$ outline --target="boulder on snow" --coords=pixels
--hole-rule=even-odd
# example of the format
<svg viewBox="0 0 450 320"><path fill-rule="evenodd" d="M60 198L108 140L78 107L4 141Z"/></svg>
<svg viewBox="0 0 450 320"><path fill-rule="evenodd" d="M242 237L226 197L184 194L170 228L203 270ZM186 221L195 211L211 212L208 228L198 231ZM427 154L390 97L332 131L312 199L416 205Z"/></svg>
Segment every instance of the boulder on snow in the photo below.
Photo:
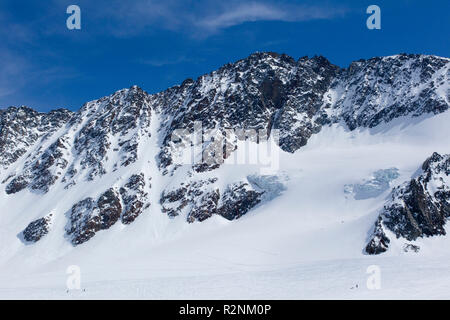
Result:
<svg viewBox="0 0 450 320"><path fill-rule="evenodd" d="M91 198L87 198L75 204L72 208L69 215L69 222L66 228L66 233L70 238L73 245L78 245L87 241L93 237L98 231L108 229L119 220L122 210L122 206L117 192L112 188L103 193L96 202Z"/></svg>
<svg viewBox="0 0 450 320"><path fill-rule="evenodd" d="M38 241L48 233L50 229L52 214L50 214L46 216L38 219L32 222L23 230L21 234L23 238L26 242L30 242L34 243Z"/></svg>

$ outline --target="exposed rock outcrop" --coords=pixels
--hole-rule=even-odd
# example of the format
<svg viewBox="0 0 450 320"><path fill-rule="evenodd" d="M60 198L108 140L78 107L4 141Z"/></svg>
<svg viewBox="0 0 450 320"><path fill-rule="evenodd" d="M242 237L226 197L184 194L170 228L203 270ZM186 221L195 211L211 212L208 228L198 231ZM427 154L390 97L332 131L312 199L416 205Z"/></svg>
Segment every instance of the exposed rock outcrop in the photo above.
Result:
<svg viewBox="0 0 450 320"><path fill-rule="evenodd" d="M151 186L146 186L145 176L142 172L141 174L132 175L123 186L119 188L115 187L109 189L102 194L95 200L89 197L80 201L73 206L68 214L69 221L66 227L66 234L74 245L78 245L87 241L95 235L98 231L108 229L120 220L124 224L130 224L150 206L148 199L148 191Z"/></svg>
<svg viewBox="0 0 450 320"><path fill-rule="evenodd" d="M50 214L46 216L38 219L32 222L26 227L22 233L23 238L26 242L30 242L33 243L38 241L48 233L50 229L52 218L52 214Z"/></svg>
<svg viewBox="0 0 450 320"><path fill-rule="evenodd" d="M145 190L146 183L144 174L142 173L138 175L136 174L131 176L126 184L121 188L120 187L120 192L124 206L123 211L121 215L121 219L122 223L126 224L130 224L146 209L151 205L148 201L148 194Z"/></svg>
<svg viewBox="0 0 450 320"><path fill-rule="evenodd" d="M98 231L108 229L118 221L122 212L122 208L118 193L113 189L109 189L99 197L97 201L95 201L91 198L87 198L75 204L69 213L69 223L65 230L73 245L78 245L87 241L95 235Z"/></svg>

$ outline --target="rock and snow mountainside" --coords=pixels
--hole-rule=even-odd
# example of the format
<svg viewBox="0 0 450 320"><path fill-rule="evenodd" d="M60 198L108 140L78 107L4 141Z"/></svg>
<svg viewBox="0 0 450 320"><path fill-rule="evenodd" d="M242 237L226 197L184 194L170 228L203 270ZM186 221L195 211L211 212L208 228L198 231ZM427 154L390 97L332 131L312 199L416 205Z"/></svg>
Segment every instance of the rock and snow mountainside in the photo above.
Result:
<svg viewBox="0 0 450 320"><path fill-rule="evenodd" d="M154 207L171 217L181 216L189 222L203 221L215 215L232 221L280 195L285 188L280 175L258 174L255 169L235 170L233 174L223 174L228 159L247 142L251 144L263 143L253 133L262 132L267 136L277 135L279 148L289 154L299 152L313 136L334 125L344 125L350 130L372 128L401 117L418 117L429 114L439 114L448 110L450 98L449 79L450 59L433 56L404 54L358 61L343 69L331 64L325 57L301 58L296 61L291 57L274 53L255 53L245 59L224 66L195 80L187 79L182 84L156 94L149 94L136 86L118 91L110 96L86 103L79 111L55 110L44 115L25 107L0 110L0 172L2 211L14 207L24 194L36 195L35 205L26 212L15 212L23 217L32 212L19 237L29 244L41 240L63 225L64 237L75 246L86 242L99 232L119 223L126 227ZM448 214L448 188L428 183L434 176L433 160L423 169L427 176L394 190L393 200L379 219L367 252L376 253L386 250L389 240L382 230L386 228L409 240L423 235L444 234L442 227ZM192 146L210 161L187 165L178 158ZM191 135L199 126L209 134L192 142L174 138L181 131Z"/></svg>
<svg viewBox="0 0 450 320"><path fill-rule="evenodd" d="M427 237L446 234L444 226L447 220L450 216L450 155L441 155L437 153L433 153L433 155L424 162L421 168L421 172L418 176L403 184L394 188L375 225L373 234L365 249L368 254L377 254L387 251L390 241L384 230L387 229L394 233L397 238L401 238L409 241L413 241L420 237ZM413 248L417 250L420 248L413 244L405 243L405 249Z"/></svg>
<svg viewBox="0 0 450 320"><path fill-rule="evenodd" d="M39 113L29 108L23 106L18 108L12 107L5 110L0 110L0 170L5 169L16 161L22 156L29 151L32 146L39 140L45 141L58 129L66 123L72 117L73 113L64 109L55 110L48 113Z"/></svg>

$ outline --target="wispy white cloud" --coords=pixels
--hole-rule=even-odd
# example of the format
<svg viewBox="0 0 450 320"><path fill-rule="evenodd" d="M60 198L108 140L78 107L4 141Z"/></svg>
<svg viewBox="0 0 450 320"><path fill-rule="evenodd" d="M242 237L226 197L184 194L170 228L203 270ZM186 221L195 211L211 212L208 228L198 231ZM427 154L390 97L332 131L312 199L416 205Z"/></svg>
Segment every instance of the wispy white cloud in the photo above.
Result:
<svg viewBox="0 0 450 320"><path fill-rule="evenodd" d="M321 19L331 19L345 14L347 10L343 7L333 6L307 5L283 3L272 1L242 1L230 0L225 3L221 1L195 1L197 2L170 0L163 1L145 0L139 0L132 3L127 3L112 1L106 10L97 12L103 18L107 17L111 20L109 31L118 36L127 36L131 34L139 34L143 32L149 32L159 29L171 30L177 32L185 32L196 37L207 37L227 28L248 22L267 21L273 21L296 22Z"/></svg>
<svg viewBox="0 0 450 320"><path fill-rule="evenodd" d="M294 22L321 19L329 19L345 13L345 9L341 8L331 8L310 6L298 5L277 5L269 3L255 2L241 2L234 5L228 6L220 12L211 14L204 18L197 21L196 26L209 33L213 33L219 30L238 25L246 22L267 21L275 21Z"/></svg>
<svg viewBox="0 0 450 320"><path fill-rule="evenodd" d="M207 37L228 28L248 22L267 21L273 21L296 22L321 19L331 19L345 14L347 10L344 6L324 4L321 0L304 2L295 4L289 1L269 0L195 0L136 0L132 1L112 0L78 0L77 4L81 7L82 21L82 26L91 26L89 32L93 35L100 33L120 37L156 33L160 30L168 30L186 34L196 37ZM30 21L26 26L12 23L8 24L10 31L13 27L14 35L25 41L33 41L37 32L47 34L61 34L65 32L65 24L61 22L61 12L65 12L68 1L64 0L50 0L51 5L42 8L41 14L36 16L34 21ZM0 22L3 16L0 11Z"/></svg>

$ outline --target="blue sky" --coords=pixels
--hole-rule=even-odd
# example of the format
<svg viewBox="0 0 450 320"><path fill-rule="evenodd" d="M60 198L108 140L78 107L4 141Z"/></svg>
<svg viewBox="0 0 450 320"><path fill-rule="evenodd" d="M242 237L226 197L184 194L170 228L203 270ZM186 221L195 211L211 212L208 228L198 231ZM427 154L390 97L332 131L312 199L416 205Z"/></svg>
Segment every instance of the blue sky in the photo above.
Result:
<svg viewBox="0 0 450 320"><path fill-rule="evenodd" d="M216 69L222 65L243 58L256 51L273 51L287 54L297 59L303 56L323 55L335 64L345 67L353 60L405 52L431 54L450 57L450 1L374 0L313 1L231 0L222 1L136 0L121 1L113 0L52 0L42 1L0 0L0 108L16 105L26 105L43 112L60 107L76 110L85 102L136 84L152 94L179 83L188 77L193 78ZM76 3L81 9L81 30L68 30L66 26L66 7ZM366 26L366 7L376 3L381 9L381 30L368 30Z"/></svg>

